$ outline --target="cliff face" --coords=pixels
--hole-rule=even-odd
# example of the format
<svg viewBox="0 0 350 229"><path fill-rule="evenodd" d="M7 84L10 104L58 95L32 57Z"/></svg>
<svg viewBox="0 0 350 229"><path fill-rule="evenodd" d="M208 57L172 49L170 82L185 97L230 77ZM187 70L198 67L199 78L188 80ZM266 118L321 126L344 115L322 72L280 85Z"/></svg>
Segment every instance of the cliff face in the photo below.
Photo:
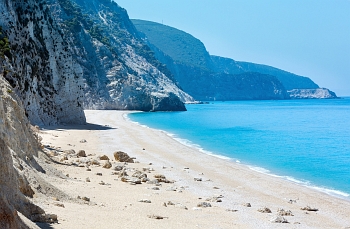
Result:
<svg viewBox="0 0 350 229"><path fill-rule="evenodd" d="M182 91L172 80L172 75L168 69L154 57L153 53L149 48L138 36L135 28L129 19L127 13L115 3L108 0L49 0L50 10L67 38L73 52L73 58L81 67L83 71L84 95L83 106L88 109L124 109L150 111L186 110L183 102L193 101L192 97Z"/></svg>
<svg viewBox="0 0 350 229"><path fill-rule="evenodd" d="M42 170L35 158L38 154L38 142L34 137L27 119L23 108L19 99L14 92L12 87L6 82L2 75L0 75L0 228L27 228L22 222L19 217L17 211L21 213L28 218L34 220L41 220L45 215L43 210L30 202L26 196L31 197L34 193L27 178L36 171Z"/></svg>
<svg viewBox="0 0 350 229"><path fill-rule="evenodd" d="M33 124L79 123L84 123L85 119L82 107L82 69L73 61L70 48L67 43L62 33L51 16L50 11L45 1L41 0L37 1L31 0L0 0L0 25L9 40L11 50L9 54L1 58L1 65L0 70L13 87L15 91L20 97L26 109L26 113Z"/></svg>
<svg viewBox="0 0 350 229"><path fill-rule="evenodd" d="M297 89L289 90L288 93L291 99L331 99L338 98L335 93L325 88L318 88L316 89Z"/></svg>

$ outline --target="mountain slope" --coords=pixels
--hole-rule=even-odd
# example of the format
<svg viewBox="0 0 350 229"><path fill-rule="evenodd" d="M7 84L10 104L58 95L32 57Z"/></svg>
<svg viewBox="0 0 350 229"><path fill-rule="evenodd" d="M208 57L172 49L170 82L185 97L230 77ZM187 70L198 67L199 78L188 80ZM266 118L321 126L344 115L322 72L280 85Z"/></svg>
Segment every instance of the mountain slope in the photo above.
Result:
<svg viewBox="0 0 350 229"><path fill-rule="evenodd" d="M254 74L239 70L237 75L220 71L216 71L215 65L202 42L190 35L182 31L156 23L139 20L132 20L137 29L140 31L140 34L152 49L158 59L168 67L182 88L196 99L201 100L231 100L254 99L286 99L288 96L282 84L273 76L266 76L265 79L263 74L255 73Z"/></svg>
<svg viewBox="0 0 350 229"><path fill-rule="evenodd" d="M229 58L220 57L216 56L211 56L215 66L216 66L216 71L229 73L230 74L234 74L244 72L257 72L270 75L273 75L277 77L285 87L287 90L298 89L315 89L320 87L309 78L297 75L280 69L265 65L258 64L247 62L236 61Z"/></svg>
<svg viewBox="0 0 350 229"><path fill-rule="evenodd" d="M277 93L275 99L289 99L287 92L296 89L316 89L320 87L309 78L301 76L268 66L246 62L240 62L227 58L215 56L210 56L202 42L190 35L180 30L157 23L140 20L132 20L135 26L155 53L157 58L169 68L179 82L181 87L186 90L187 85L180 81L186 74L186 77L195 77L193 74L193 68L197 68L197 77L207 75L210 83L215 82L211 79L216 78L216 82L219 84L220 79L219 75L223 76L222 80L226 81L228 75L236 75L230 79L236 79L245 75L245 79L249 79L247 83L246 100L251 98L248 92L251 89L248 82L252 82L256 83L255 88L259 88L258 84L266 84L270 79L270 87L260 87L261 93L260 99L271 99L271 91L266 91L270 88L278 87L278 91L285 91L282 93ZM259 82L252 78L253 74L246 74L252 72L259 73L267 76L264 81ZM336 98L335 94L327 89L321 89L330 93L324 93L330 95L330 98ZM206 60L199 64L192 60L197 58ZM236 97L236 99L242 99L245 92L243 89L240 97ZM310 99L318 96L311 96L313 90L309 90ZM193 91L186 91L198 99ZM233 80L229 84L233 84L237 82ZM184 70L186 65L189 71ZM216 75L216 77L211 77L210 74ZM298 91L294 91L293 96L297 99L294 95ZM226 98L231 99L234 97L230 96ZM221 90L225 90L225 87L220 89ZM263 76L258 78L262 80ZM276 85L281 85L284 87L280 87ZM276 84L276 80L280 82ZM266 96L262 96L265 92Z"/></svg>
<svg viewBox="0 0 350 229"><path fill-rule="evenodd" d="M74 60L82 67L84 80L84 107L90 109L124 109L149 111L172 110L185 110L183 102L194 101L191 97L182 91L173 81L171 72L155 58L153 53L150 49L138 36L136 29L129 19L126 11L113 2L106 0L60 0L56 1L50 0L52 14L54 15L66 36L70 38L68 42L72 48Z"/></svg>

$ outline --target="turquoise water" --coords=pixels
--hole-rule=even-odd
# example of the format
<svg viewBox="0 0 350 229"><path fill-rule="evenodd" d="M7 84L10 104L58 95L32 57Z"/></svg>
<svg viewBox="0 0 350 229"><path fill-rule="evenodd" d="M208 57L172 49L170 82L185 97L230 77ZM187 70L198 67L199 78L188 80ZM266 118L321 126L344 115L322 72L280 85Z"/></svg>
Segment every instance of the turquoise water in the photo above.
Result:
<svg viewBox="0 0 350 229"><path fill-rule="evenodd" d="M328 193L349 198L350 190L350 98L332 100L306 100L272 101L246 101L216 102L208 104L187 105L188 112L133 113L128 116L131 120L150 127L164 130L178 138L183 142L205 150L206 152L227 157L235 161L248 165L253 169L283 177L290 180L319 189Z"/></svg>

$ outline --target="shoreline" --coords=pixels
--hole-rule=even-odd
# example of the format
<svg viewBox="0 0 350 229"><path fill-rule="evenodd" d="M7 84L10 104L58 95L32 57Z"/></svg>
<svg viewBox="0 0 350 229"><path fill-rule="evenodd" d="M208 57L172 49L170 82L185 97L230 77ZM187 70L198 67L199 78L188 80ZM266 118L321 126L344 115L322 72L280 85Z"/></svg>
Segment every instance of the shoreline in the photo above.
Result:
<svg viewBox="0 0 350 229"><path fill-rule="evenodd" d="M334 197L350 202L350 193L328 187L323 187L319 185L312 184L311 181L294 178L293 176L288 175L284 176L273 173L268 169L257 165L252 165L244 163L241 163L239 159L232 158L225 156L209 151L205 150L202 146L194 143L190 140L178 137L177 135L160 129L156 129L132 120L128 115L131 113L142 113L142 111L126 111L123 115L124 120L131 122L144 128L148 128L153 130L162 132L166 135L172 138L176 141L183 145L194 149L201 153L234 163L238 165L246 166L248 168L253 171L273 177L279 178L297 185L311 189L328 195Z"/></svg>
<svg viewBox="0 0 350 229"><path fill-rule="evenodd" d="M142 126L126 119L125 115L129 111L85 111L89 125L83 126L64 126L42 131L43 144L57 146L63 151L72 149L76 151L83 149L94 159L97 155L106 154L113 165L125 165L129 174L149 168L153 169L147 174L151 181L156 174L161 174L174 183L162 183L157 186L150 184L131 185L120 181L118 176L113 175L113 170L91 165L91 171L86 171L86 167L73 166L73 164L81 163L84 159L73 157L61 164L52 164L56 169L70 175L66 180L50 178L51 183L74 199L78 196L88 196L92 201L88 203L76 203L71 200L59 200L66 208L56 207L57 201L52 200L36 201L44 210L58 215L59 224L53 224L51 228L82 228L76 225L88 225L84 228L109 228L116 222L125 228L280 228L281 224L272 222L277 216L290 222L283 225L287 228L345 228L350 226L350 202L276 177L254 171L247 166L203 153L198 150L180 143L163 131ZM112 153L119 150L127 153L139 162L126 165L113 161ZM158 215L166 217L161 220L149 218L148 215ZM198 207L201 202L208 202L212 207ZM280 209L292 212L292 215L281 215ZM319 211L300 210L307 206ZM152 203L139 203L140 199L149 201ZM91 182L85 182L86 177L90 178ZM81 139L86 139L86 143L80 143ZM96 176L97 173L103 173L103 176ZM272 211L266 213L265 207ZM101 181L107 184L101 186ZM176 205L166 205L172 202Z"/></svg>

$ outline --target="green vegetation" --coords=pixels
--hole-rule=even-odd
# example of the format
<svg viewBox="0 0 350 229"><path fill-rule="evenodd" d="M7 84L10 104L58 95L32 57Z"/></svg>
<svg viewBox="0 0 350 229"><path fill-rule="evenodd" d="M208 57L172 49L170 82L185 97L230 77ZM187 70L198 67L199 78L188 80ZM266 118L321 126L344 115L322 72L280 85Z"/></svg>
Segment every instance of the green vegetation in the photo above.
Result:
<svg viewBox="0 0 350 229"><path fill-rule="evenodd" d="M210 57L205 47L202 42L191 35L187 33L177 29L157 23L148 21L140 20L132 20L133 23L138 31L142 33L146 36L150 43L154 45L161 50L167 55L171 57L174 61L178 62L183 63L189 66L193 66L208 69L210 66Z"/></svg>
<svg viewBox="0 0 350 229"><path fill-rule="evenodd" d="M11 51L10 44L8 38L4 35L2 31L2 27L0 27L0 57L4 58L6 56L9 58L11 58Z"/></svg>
<svg viewBox="0 0 350 229"><path fill-rule="evenodd" d="M66 13L70 18L71 19L66 20L65 23L67 29L74 35L75 35L76 41L77 43L79 40L78 36L77 38L78 33L82 31L83 27L88 31L91 36L92 37L96 39L108 47L111 51L112 52L116 54L108 38L109 37L104 36L103 33L103 29L101 28L93 22L90 18L89 14L84 14L79 6L73 2L69 0L58 0L59 3ZM105 4L111 4L113 3L109 0L106 0L102 1L107 3Z"/></svg>

